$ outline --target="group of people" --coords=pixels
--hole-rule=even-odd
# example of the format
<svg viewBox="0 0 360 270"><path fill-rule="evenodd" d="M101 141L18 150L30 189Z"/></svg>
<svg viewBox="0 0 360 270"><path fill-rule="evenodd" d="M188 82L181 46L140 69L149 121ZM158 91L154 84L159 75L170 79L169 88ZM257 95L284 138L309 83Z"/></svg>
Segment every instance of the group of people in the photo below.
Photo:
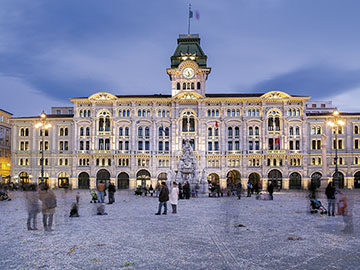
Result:
<svg viewBox="0 0 360 270"><path fill-rule="evenodd" d="M111 182L109 184L107 188L105 184L102 180L98 183L97 188L98 195L97 198L98 202L103 203L104 203L105 199L106 194L107 196L106 189L108 192L108 196L109 194L108 200L108 204L113 204L115 201L114 195L116 191L116 189L115 185Z"/></svg>
<svg viewBox="0 0 360 270"><path fill-rule="evenodd" d="M39 192L37 185L31 183L26 191L25 196L28 214L27 225L27 230L38 230L37 225L37 215L40 211L40 205L39 200L42 204L41 207L43 226L45 231L52 231L53 218L57 204L56 196L54 192L50 189L49 189L47 185L41 185Z"/></svg>
<svg viewBox="0 0 360 270"><path fill-rule="evenodd" d="M198 197L198 192L200 188L199 184L197 184L192 188L189 182L187 180L183 186L180 182L177 186L179 191L179 199L190 199L191 196L196 197ZM143 196L147 196L149 194L152 198L155 194L155 197L159 197L162 186L159 182L155 187L155 190L152 185L151 183L149 187L144 185L143 186L139 185L136 189L135 191L135 195Z"/></svg>
<svg viewBox="0 0 360 270"><path fill-rule="evenodd" d="M163 181L160 186L159 199L158 211L154 214L157 215L161 215L161 211L162 213L163 215L167 215L167 203L169 200L172 207L172 213L175 214L177 213L177 206L179 198L179 188L176 182L173 182L172 185L170 192L169 189L166 184L167 183ZM164 207L164 211L162 212L162 207Z"/></svg>
<svg viewBox="0 0 360 270"><path fill-rule="evenodd" d="M335 216L336 205L337 207L337 214L339 215L346 216L348 208L347 199L344 195L341 190L336 190L335 186L333 182L329 182L327 187L325 191L325 194L327 198L328 202L328 215L331 216Z"/></svg>

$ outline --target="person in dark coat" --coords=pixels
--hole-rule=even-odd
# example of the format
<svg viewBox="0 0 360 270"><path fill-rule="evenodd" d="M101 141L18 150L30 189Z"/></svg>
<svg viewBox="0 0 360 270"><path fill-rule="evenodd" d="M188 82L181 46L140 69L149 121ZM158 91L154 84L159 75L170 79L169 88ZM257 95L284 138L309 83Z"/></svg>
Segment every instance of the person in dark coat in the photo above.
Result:
<svg viewBox="0 0 360 270"><path fill-rule="evenodd" d="M315 181L311 181L309 189L310 193L310 199L316 199L317 195L316 196L317 190L317 186Z"/></svg>
<svg viewBox="0 0 360 270"><path fill-rule="evenodd" d="M273 193L274 187L271 181L268 185L267 190L269 192L270 200L273 200Z"/></svg>
<svg viewBox="0 0 360 270"><path fill-rule="evenodd" d="M157 215L161 215L161 210L163 205L164 206L164 210L163 215L166 215L167 213L167 201L169 201L169 191L167 187L165 182L161 182L160 192L159 197L159 203L158 212L154 214Z"/></svg>
<svg viewBox="0 0 360 270"><path fill-rule="evenodd" d="M328 203L328 215L330 216L332 212L332 217L333 216L335 216L335 196L336 190L333 184L333 182L329 182L327 187L325 191L326 197L327 195ZM331 209L332 211L331 213L330 211Z"/></svg>
<svg viewBox="0 0 360 270"><path fill-rule="evenodd" d="M181 183L180 182L178 186L179 190L179 199L183 199L183 187Z"/></svg>
<svg viewBox="0 0 360 270"><path fill-rule="evenodd" d="M110 183L108 187L109 199L109 200L108 204L111 204L115 202L114 195L114 194L116 191L115 185L111 182Z"/></svg>
<svg viewBox="0 0 360 270"><path fill-rule="evenodd" d="M187 180L183 188L184 191L185 199L190 199L190 185L188 181Z"/></svg>
<svg viewBox="0 0 360 270"><path fill-rule="evenodd" d="M241 195L242 187L240 180L239 182L236 186L236 193L239 200L241 199Z"/></svg>

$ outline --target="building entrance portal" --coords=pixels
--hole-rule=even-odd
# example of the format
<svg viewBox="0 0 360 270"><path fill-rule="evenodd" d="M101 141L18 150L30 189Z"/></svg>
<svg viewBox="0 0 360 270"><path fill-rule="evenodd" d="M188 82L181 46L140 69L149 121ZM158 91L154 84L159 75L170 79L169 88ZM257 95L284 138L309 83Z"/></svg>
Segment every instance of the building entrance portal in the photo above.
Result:
<svg viewBox="0 0 360 270"><path fill-rule="evenodd" d="M78 189L89 189L90 187L90 185L89 174L85 172L83 172L79 174L78 179Z"/></svg>
<svg viewBox="0 0 360 270"><path fill-rule="evenodd" d="M102 169L98 171L97 176L96 182L97 186L102 180L104 182L106 187L109 185L110 179L110 175L109 171L105 170L106 169Z"/></svg>
<svg viewBox="0 0 360 270"><path fill-rule="evenodd" d="M275 189L279 189L278 190L282 189L282 173L278 170L273 170L269 172L268 176L268 180L269 184L271 181Z"/></svg>

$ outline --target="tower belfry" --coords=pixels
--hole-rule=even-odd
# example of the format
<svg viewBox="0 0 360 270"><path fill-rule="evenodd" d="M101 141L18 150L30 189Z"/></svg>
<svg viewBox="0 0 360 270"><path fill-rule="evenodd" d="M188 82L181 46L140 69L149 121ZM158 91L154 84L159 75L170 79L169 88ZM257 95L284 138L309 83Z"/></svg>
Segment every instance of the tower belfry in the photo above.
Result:
<svg viewBox="0 0 360 270"><path fill-rule="evenodd" d="M207 67L207 57L201 48L199 34L180 34L177 40L178 45L174 53L171 57L171 68L167 69L167 73L168 73L172 82L172 97L183 91L193 91L205 96L205 82L212 68Z"/></svg>

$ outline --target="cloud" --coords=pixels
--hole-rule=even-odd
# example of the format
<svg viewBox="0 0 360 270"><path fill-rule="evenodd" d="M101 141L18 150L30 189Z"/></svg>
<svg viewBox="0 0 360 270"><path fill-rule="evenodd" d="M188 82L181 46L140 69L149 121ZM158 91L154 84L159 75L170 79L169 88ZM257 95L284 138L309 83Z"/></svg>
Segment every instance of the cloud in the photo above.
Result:
<svg viewBox="0 0 360 270"><path fill-rule="evenodd" d="M40 115L43 109L47 113L51 113L51 106L71 106L71 102L67 100L60 101L49 97L43 94L43 93L27 84L26 82L20 78L8 76L0 74L1 95L6 98L2 98L2 104L0 104L1 108L14 114L13 117L22 116L33 116Z"/></svg>
<svg viewBox="0 0 360 270"><path fill-rule="evenodd" d="M360 106L359 102L360 92L360 87L353 89L343 93L336 94L328 99L333 101L333 105L339 109L340 111L349 112L360 112Z"/></svg>
<svg viewBox="0 0 360 270"><path fill-rule="evenodd" d="M286 73L276 75L269 79L260 82L253 85L252 90L255 91L282 90L290 94L299 95L308 95L318 99L329 99L337 94L347 92L359 86L360 86L360 70L351 70L341 69L340 67L326 66L311 66L302 68Z"/></svg>

